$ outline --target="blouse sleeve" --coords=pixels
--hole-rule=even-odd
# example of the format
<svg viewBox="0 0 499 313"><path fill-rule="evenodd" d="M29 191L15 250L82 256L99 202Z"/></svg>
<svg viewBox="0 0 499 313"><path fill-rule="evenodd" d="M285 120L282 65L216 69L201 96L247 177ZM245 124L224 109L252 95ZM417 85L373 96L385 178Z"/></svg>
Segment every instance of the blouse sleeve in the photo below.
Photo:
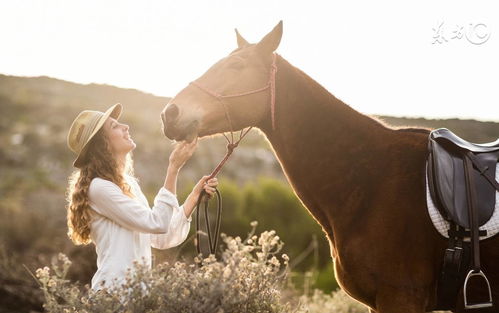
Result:
<svg viewBox="0 0 499 313"><path fill-rule="evenodd" d="M179 206L176 196L166 189L162 187L154 201L156 207L158 202L163 201L163 197L167 197L172 203L172 213L170 221L170 226L168 232L163 234L151 234L151 247L158 249L166 249L177 246L183 242L184 242L188 235L190 230L190 224L192 217L186 218L183 206Z"/></svg>
<svg viewBox="0 0 499 313"><path fill-rule="evenodd" d="M96 178L91 181L88 192L89 204L96 212L112 220L122 226L128 229L145 233L160 234L176 233L179 225L186 224L190 225L182 209L182 215L178 214L181 209L175 196L165 188L161 188L154 201L154 206L150 208L146 206L136 199L131 198L123 193L121 189L115 184L107 180Z"/></svg>

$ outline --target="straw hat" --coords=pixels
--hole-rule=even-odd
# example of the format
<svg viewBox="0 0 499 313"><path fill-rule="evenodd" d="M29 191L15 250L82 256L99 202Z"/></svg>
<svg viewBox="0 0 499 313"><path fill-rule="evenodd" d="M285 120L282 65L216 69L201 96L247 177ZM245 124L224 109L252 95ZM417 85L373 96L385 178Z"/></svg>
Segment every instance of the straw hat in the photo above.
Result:
<svg viewBox="0 0 499 313"><path fill-rule="evenodd" d="M122 111L122 104L117 103L104 112L89 110L85 110L80 113L73 122L70 128L67 140L68 147L78 156L73 163L74 166L78 168L82 166L86 152L88 148L88 143L104 124L108 117L112 117L118 119Z"/></svg>

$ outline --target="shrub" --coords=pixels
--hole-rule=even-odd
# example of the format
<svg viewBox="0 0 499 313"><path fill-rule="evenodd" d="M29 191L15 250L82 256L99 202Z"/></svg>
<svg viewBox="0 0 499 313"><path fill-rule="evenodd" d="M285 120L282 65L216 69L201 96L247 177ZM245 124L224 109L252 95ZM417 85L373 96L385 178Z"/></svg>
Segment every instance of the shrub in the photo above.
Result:
<svg viewBox="0 0 499 313"><path fill-rule="evenodd" d="M52 260L52 266L38 269L36 275L45 299L44 307L47 312L56 313L126 312L171 313L228 313L232 312L265 313L277 313L282 312L305 313L333 312L340 313L368 313L367 307L351 298L340 289L328 294L316 289L309 292L307 287L304 295L300 295L289 279L288 257L284 254L279 256L283 243L274 231L265 231L256 237L255 232L256 222L252 222L253 227L246 239L222 235L225 249L218 260L212 255L202 260L196 256L191 264L182 262L162 263L151 269L139 262L135 263L133 269L127 272L124 282L115 284L111 287L95 291L87 285L83 286L72 282L66 278L71 265L69 259L62 253ZM311 280L313 275L305 275ZM310 281L305 284L310 285Z"/></svg>
<svg viewBox="0 0 499 313"><path fill-rule="evenodd" d="M286 276L288 259L286 255L277 257L283 244L274 231L266 231L256 236L253 229L244 241L239 237L222 236L226 247L218 262L213 255L202 260L196 256L192 264L177 262L173 264L163 263L150 270L138 261L128 273L124 282L96 292L90 289L88 285L82 287L65 279L71 263L63 253L52 262L52 270L47 267L37 270L36 275L44 293L45 301L44 307L47 312L192 312L289 312L289 307L281 302L281 289Z"/></svg>

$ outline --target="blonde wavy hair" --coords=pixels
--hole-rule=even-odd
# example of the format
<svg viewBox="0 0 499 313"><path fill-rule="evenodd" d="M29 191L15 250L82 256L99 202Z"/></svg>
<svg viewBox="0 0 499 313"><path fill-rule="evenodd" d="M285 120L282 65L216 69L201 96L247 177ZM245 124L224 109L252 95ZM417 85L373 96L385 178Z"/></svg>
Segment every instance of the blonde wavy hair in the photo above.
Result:
<svg viewBox="0 0 499 313"><path fill-rule="evenodd" d="M88 190L92 179L98 177L112 182L119 186L124 193L133 198L130 185L125 181L125 173L133 177L133 161L130 153L127 154L126 161L123 172L120 171L117 161L113 155L107 138L102 127L91 140L88 144L88 149L86 152L86 163L79 169L73 172L68 179L69 183L67 191L67 213L68 237L77 245L85 245L91 243L90 232L91 214L88 197Z"/></svg>

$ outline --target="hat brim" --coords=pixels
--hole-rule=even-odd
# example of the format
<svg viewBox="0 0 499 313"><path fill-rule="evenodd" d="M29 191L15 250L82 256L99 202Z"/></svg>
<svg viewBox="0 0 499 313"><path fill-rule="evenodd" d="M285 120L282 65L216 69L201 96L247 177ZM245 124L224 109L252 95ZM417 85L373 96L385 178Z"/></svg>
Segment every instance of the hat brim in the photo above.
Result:
<svg viewBox="0 0 499 313"><path fill-rule="evenodd" d="M122 106L119 102L109 108L99 120L95 128L91 134L75 160L73 163L73 166L79 168L84 164L86 153L88 149L89 145L88 145L91 140L95 135L102 127L109 117L114 117L112 118L118 119L122 112Z"/></svg>

